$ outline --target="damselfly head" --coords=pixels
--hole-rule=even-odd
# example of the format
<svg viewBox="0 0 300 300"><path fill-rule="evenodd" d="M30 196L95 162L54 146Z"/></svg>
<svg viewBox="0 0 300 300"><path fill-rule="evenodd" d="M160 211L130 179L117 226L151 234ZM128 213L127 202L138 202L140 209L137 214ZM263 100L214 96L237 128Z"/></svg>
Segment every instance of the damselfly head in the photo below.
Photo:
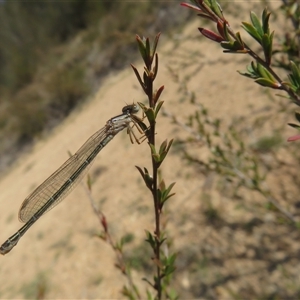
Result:
<svg viewBox="0 0 300 300"><path fill-rule="evenodd" d="M123 113L132 114L136 114L139 110L139 106L137 104L133 104L131 105L127 105L124 107L123 107L122 111Z"/></svg>

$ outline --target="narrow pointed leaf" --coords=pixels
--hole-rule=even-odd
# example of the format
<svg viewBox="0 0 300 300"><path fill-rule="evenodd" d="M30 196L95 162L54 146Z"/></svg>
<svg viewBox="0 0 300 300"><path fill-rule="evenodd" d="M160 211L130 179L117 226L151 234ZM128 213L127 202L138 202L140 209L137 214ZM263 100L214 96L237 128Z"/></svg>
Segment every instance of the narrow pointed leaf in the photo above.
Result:
<svg viewBox="0 0 300 300"><path fill-rule="evenodd" d="M268 80L272 81L276 82L275 78L273 76L265 67L258 63L257 65L257 69L259 73L261 76L262 77L266 79L270 79Z"/></svg>
<svg viewBox="0 0 300 300"><path fill-rule="evenodd" d="M153 158L154 158L155 162L159 163L160 161L160 157L158 153L157 153L154 145L150 144L149 145L151 149L151 153Z"/></svg>
<svg viewBox="0 0 300 300"><path fill-rule="evenodd" d="M164 191L166 188L165 183L166 182L162 179L159 184L159 186L160 190Z"/></svg>
<svg viewBox="0 0 300 300"><path fill-rule="evenodd" d="M143 82L137 69L132 65L131 66L141 86L144 91L145 92L146 92L146 88Z"/></svg>
<svg viewBox="0 0 300 300"><path fill-rule="evenodd" d="M258 33L256 29L255 30L254 26L246 22L242 22L243 25L242 26L246 32L250 35L260 44L261 44L261 37Z"/></svg>
<svg viewBox="0 0 300 300"><path fill-rule="evenodd" d="M177 182L173 182L173 184L172 182L166 190L166 194L168 195L176 183Z"/></svg>
<svg viewBox="0 0 300 300"><path fill-rule="evenodd" d="M152 55L155 55L157 47L161 33L159 32L156 36L154 42L153 41Z"/></svg>
<svg viewBox="0 0 300 300"><path fill-rule="evenodd" d="M273 34L272 32L271 36L269 36L266 34L265 33L262 37L262 45L264 52L266 62L267 62L269 66L271 62L272 52L272 47Z"/></svg>
<svg viewBox="0 0 300 300"><path fill-rule="evenodd" d="M263 35L263 31L262 26L259 19L256 14L252 11L251 10L250 16L252 24L256 30L260 37L261 36Z"/></svg>
<svg viewBox="0 0 300 300"><path fill-rule="evenodd" d="M167 140L163 141L163 142L160 147L159 150L159 154L161 155L165 150L167 146Z"/></svg>
<svg viewBox="0 0 300 300"><path fill-rule="evenodd" d="M160 159L161 163L163 162L168 153L171 146L173 142L173 138L166 147L164 144L165 148L160 152Z"/></svg>
<svg viewBox="0 0 300 300"><path fill-rule="evenodd" d="M243 49L244 49L244 44L242 40L241 36L239 32L237 32L236 35L237 40L239 44L240 44Z"/></svg>
<svg viewBox="0 0 300 300"><path fill-rule="evenodd" d="M300 84L300 68L292 61L290 61L290 65L292 73L291 72L290 76L292 80L293 85L298 86L299 88Z"/></svg>
<svg viewBox="0 0 300 300"><path fill-rule="evenodd" d="M144 171L138 166L134 166L137 168L141 175L144 180L145 175Z"/></svg>
<svg viewBox="0 0 300 300"><path fill-rule="evenodd" d="M150 124L155 122L155 117L154 110L151 108L149 108L145 111L144 111L148 120Z"/></svg>
<svg viewBox="0 0 300 300"><path fill-rule="evenodd" d="M137 35L136 34L136 38L138 45L139 50L142 57L145 63L146 59L146 48L144 43L142 39Z"/></svg>
<svg viewBox="0 0 300 300"><path fill-rule="evenodd" d="M149 231L145 230L146 236L146 241L150 244L153 249L154 249L154 248L156 244L155 239L151 233Z"/></svg>
<svg viewBox="0 0 300 300"><path fill-rule="evenodd" d="M147 169L145 168L144 167L144 172L140 167L136 166L135 167L137 168L141 175L146 185L150 190L151 191L152 191L153 183L153 179L150 175Z"/></svg>
<svg viewBox="0 0 300 300"><path fill-rule="evenodd" d="M257 65L256 66L254 61L251 61L251 67L254 73L258 74L258 70Z"/></svg>
<svg viewBox="0 0 300 300"><path fill-rule="evenodd" d="M211 8L212 10L219 18L224 19L223 15L222 10L219 4L216 0L211 0Z"/></svg>
<svg viewBox="0 0 300 300"><path fill-rule="evenodd" d="M241 75L249 78L255 79L253 78L257 78L258 77L253 75L253 74L240 71L236 71Z"/></svg>
<svg viewBox="0 0 300 300"><path fill-rule="evenodd" d="M168 153L172 145L174 140L172 139L171 139L167 147L166 152Z"/></svg>
<svg viewBox="0 0 300 300"><path fill-rule="evenodd" d="M157 75L158 71L158 56L156 52L155 57L155 62L154 66L153 73L152 81L154 81Z"/></svg>
<svg viewBox="0 0 300 300"><path fill-rule="evenodd" d="M185 7L190 8L199 12L200 10L201 12L201 9L195 5L194 5L187 3L181 3L180 5Z"/></svg>
<svg viewBox="0 0 300 300"><path fill-rule="evenodd" d="M264 9L262 16L262 27L263 31L265 34L269 34L269 20L271 13L267 12L267 9Z"/></svg>
<svg viewBox="0 0 300 300"><path fill-rule="evenodd" d="M150 56L151 52L150 54L150 42L149 38L146 38L145 47L147 56Z"/></svg>
<svg viewBox="0 0 300 300"><path fill-rule="evenodd" d="M255 80L255 82L263 86L268 87L275 89L280 89L281 85L277 82L275 82L265 78L259 78Z"/></svg>
<svg viewBox="0 0 300 300"><path fill-rule="evenodd" d="M228 31L228 27L227 23L224 22L223 24L225 25L223 26L225 39L228 41L233 41L231 36L230 35Z"/></svg>
<svg viewBox="0 0 300 300"><path fill-rule="evenodd" d="M144 112L149 108L147 107L141 102L137 102L140 107L142 108L143 112Z"/></svg>
<svg viewBox="0 0 300 300"><path fill-rule="evenodd" d="M157 189L157 193L158 203L161 203L162 195L162 193L160 189Z"/></svg>
<svg viewBox="0 0 300 300"><path fill-rule="evenodd" d="M210 30L208 30L204 28L198 28L201 34L203 35L207 38L218 43L222 42L223 41L225 40L219 35L215 33Z"/></svg>
<svg viewBox="0 0 300 300"><path fill-rule="evenodd" d="M242 45L237 41L233 41L229 42L222 42L220 43L223 48L227 50L230 50L230 52L236 52L243 51L240 53L247 53L247 51L244 51L244 46Z"/></svg>
<svg viewBox="0 0 300 300"><path fill-rule="evenodd" d="M163 92L164 88L164 86L161 86L156 92L154 98L154 102L157 103L157 102L160 97L162 92ZM155 114L155 119L156 117L158 112L162 104L161 104L158 109L156 107ZM161 102L163 102L162 100Z"/></svg>

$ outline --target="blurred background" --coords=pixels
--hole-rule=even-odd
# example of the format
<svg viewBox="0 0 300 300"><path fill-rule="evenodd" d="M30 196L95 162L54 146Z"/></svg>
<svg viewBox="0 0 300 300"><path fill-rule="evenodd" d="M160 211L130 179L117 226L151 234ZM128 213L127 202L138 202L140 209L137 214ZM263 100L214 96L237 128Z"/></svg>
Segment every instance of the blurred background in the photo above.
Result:
<svg viewBox="0 0 300 300"><path fill-rule="evenodd" d="M136 43L134 38L135 34L145 34L152 35L163 30L164 35L172 34L172 29L177 28L187 19L189 10L180 8L179 1L158 1L154 3L150 1L87 1L83 0L61 1L17 1L9 0L0 2L0 140L0 171L6 168L16 157L19 152L27 148L34 139L46 133L68 115L73 108L87 100L101 86L101 79L111 73L128 66L136 56Z"/></svg>
<svg viewBox="0 0 300 300"><path fill-rule="evenodd" d="M68 151L74 152L110 118L118 114L126 103L146 100L130 66L131 62L142 73L143 67L135 39L136 34L153 39L158 32L162 32L158 47L159 69L155 88L165 85L161 100L165 101L163 113L158 117L157 136L158 145L166 139L175 141L161 171L167 183L175 182L176 195L168 202L163 217L163 226L168 238L165 250L177 253L176 268L171 286L180 294L179 299L298 299L300 294L299 233L299 152L297 144L288 144L285 140L296 132L286 124L292 121L295 108L288 100L276 96L273 90L265 89L235 72L244 70L252 59L242 55L224 54L218 44L201 37L198 28L208 26L205 20L198 18L194 12L180 6L180 1L0 1L0 169L2 176L0 183L0 227L1 243L18 229L17 212L24 198L68 158ZM110 246L98 237L101 227L89 204L85 189L79 186L61 204L41 218L10 253L0 259L0 299L122 299L121 288L129 282L115 267L116 257ZM135 166L151 168L147 143L132 145L123 131L97 157L89 173L92 184L92 195L96 204L105 214L115 241L125 240L124 256L132 268L132 276L144 295L149 287L142 278L153 278L153 257L145 241L145 230L153 230L153 202ZM274 48L281 48L283 39L293 29L278 7L285 1L220 1L234 31L241 31L244 39L256 50L261 50L240 27L241 21L249 22L251 10L259 16L266 5L272 12L270 22L271 30L275 30ZM283 79L288 74L280 69ZM204 136L210 138L210 143L205 142Z"/></svg>

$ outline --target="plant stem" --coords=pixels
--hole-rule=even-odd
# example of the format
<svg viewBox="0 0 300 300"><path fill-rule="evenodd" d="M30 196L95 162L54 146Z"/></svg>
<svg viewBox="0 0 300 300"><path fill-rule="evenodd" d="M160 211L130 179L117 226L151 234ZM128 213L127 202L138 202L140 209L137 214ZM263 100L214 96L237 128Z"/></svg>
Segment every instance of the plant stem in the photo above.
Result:
<svg viewBox="0 0 300 300"><path fill-rule="evenodd" d="M157 299L161 299L162 290L161 287L161 271L159 261L160 263L160 210L158 200L157 190L158 166L152 155L152 161L153 181L152 192L154 204L155 216L155 239L156 237L155 255L156 265L156 269L157 279L155 283L155 286L157 290ZM148 87L147 96L148 94L149 104L152 109L156 106L153 100L153 82L151 77ZM149 143L155 146L155 126L156 124L155 119L150 125Z"/></svg>

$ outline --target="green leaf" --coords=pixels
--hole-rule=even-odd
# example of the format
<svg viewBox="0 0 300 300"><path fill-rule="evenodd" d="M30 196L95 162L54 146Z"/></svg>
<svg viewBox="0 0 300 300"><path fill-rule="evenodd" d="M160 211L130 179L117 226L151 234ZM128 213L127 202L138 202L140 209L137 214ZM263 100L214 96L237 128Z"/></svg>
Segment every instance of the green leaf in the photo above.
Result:
<svg viewBox="0 0 300 300"><path fill-rule="evenodd" d="M161 237L159 243L160 247L167 239L166 237Z"/></svg>
<svg viewBox="0 0 300 300"><path fill-rule="evenodd" d="M146 185L149 189L151 191L152 191L153 183L153 179L149 173L147 169L147 168L144 167L144 172L139 166L135 166L140 173Z"/></svg>
<svg viewBox="0 0 300 300"><path fill-rule="evenodd" d="M247 69L248 73L243 72L239 71L238 70L239 74L240 74L249 78L256 79L260 77L261 76L257 73L257 69L254 63L252 61L251 64L247 66Z"/></svg>
<svg viewBox="0 0 300 300"><path fill-rule="evenodd" d="M166 190L165 189L165 194L166 196L169 195L170 192L176 183L177 182L173 182L173 184L172 182Z"/></svg>
<svg viewBox="0 0 300 300"><path fill-rule="evenodd" d="M170 193L172 189L175 184L175 182L174 182L172 183L171 183L167 189L162 189L161 192L160 209L162 209L163 206L167 200L171 197L175 195L175 193L170 194Z"/></svg>
<svg viewBox="0 0 300 300"><path fill-rule="evenodd" d="M139 166L134 166L137 168L141 175L144 180L145 173Z"/></svg>
<svg viewBox="0 0 300 300"><path fill-rule="evenodd" d="M240 71L236 71L241 75L249 78L255 79L253 78L258 78L256 77L252 77L254 76L250 73Z"/></svg>
<svg viewBox="0 0 300 300"><path fill-rule="evenodd" d="M161 108L164 102L165 101L160 101L157 105L155 109L155 117L156 119L157 115Z"/></svg>
<svg viewBox="0 0 300 300"><path fill-rule="evenodd" d="M160 162L160 155L157 153L154 145L149 143L150 149L151 147L151 152L152 156L155 161L155 162L159 164Z"/></svg>
<svg viewBox="0 0 300 300"><path fill-rule="evenodd" d="M165 150L167 146L167 140L163 141L159 149L159 154L161 155Z"/></svg>
<svg viewBox="0 0 300 300"><path fill-rule="evenodd" d="M148 108L145 110L144 111L149 122L151 124L155 122L155 114L153 108L149 107L151 108Z"/></svg>
<svg viewBox="0 0 300 300"><path fill-rule="evenodd" d="M173 142L173 138L168 144L166 139L162 144L160 148L159 155L160 153L160 163L159 165L163 162L168 153Z"/></svg>
<svg viewBox="0 0 300 300"><path fill-rule="evenodd" d="M153 144L149 144L149 145L151 149L151 153L152 155L157 153L154 145Z"/></svg>
<svg viewBox="0 0 300 300"><path fill-rule="evenodd" d="M153 249L155 249L156 243L156 241L154 237L149 231L145 230L146 235L146 239L145 241L149 243Z"/></svg>
<svg viewBox="0 0 300 300"><path fill-rule="evenodd" d="M146 52L147 57L149 58L151 56L150 47L150 42L149 38L146 38L145 46Z"/></svg>
<svg viewBox="0 0 300 300"><path fill-rule="evenodd" d="M292 73L288 76L293 87L292 87L295 92L297 92L300 88L300 70L298 66L292 61L290 61L290 66Z"/></svg>
<svg viewBox="0 0 300 300"><path fill-rule="evenodd" d="M250 35L260 44L261 44L261 37L254 26L246 22L242 22L243 25L242 26L246 32Z"/></svg>
<svg viewBox="0 0 300 300"><path fill-rule="evenodd" d="M251 65L250 63L251 68L255 74L259 74L258 71L257 64L256 66L254 61L251 61Z"/></svg>
<svg viewBox="0 0 300 300"><path fill-rule="evenodd" d="M232 41L232 39L228 31L228 26L225 22L222 28L223 29L223 33L225 37L228 42Z"/></svg>
<svg viewBox="0 0 300 300"><path fill-rule="evenodd" d="M149 144L149 145L151 149L151 154L153 155L157 155L157 153L154 145L153 144Z"/></svg>
<svg viewBox="0 0 300 300"><path fill-rule="evenodd" d="M139 106L140 106L144 113L148 108L149 107L147 107L141 102L137 102Z"/></svg>
<svg viewBox="0 0 300 300"><path fill-rule="evenodd" d="M269 60L270 62L270 52L269 52L271 47L270 44L270 40L268 35L266 34L265 33L262 37L262 45L264 52L266 63L267 61L269 66L270 65Z"/></svg>
<svg viewBox="0 0 300 300"><path fill-rule="evenodd" d="M270 42L269 51L269 56L272 57L273 48L273 44L274 30L269 36L269 44Z"/></svg>
<svg viewBox="0 0 300 300"><path fill-rule="evenodd" d="M258 63L257 64L257 70L258 72L263 78L268 79L271 81L276 82L276 81L272 74L262 65Z"/></svg>
<svg viewBox="0 0 300 300"><path fill-rule="evenodd" d="M174 272L176 268L175 266L176 254L173 254L168 257L167 257L163 260L164 270L164 276L167 276Z"/></svg>
<svg viewBox="0 0 300 300"><path fill-rule="evenodd" d="M233 41L229 42L227 41L223 41L220 43L223 48L231 51L232 52L236 52L240 50L244 50L244 46L239 43L239 41ZM247 53L246 51L245 53Z"/></svg>
<svg viewBox="0 0 300 300"><path fill-rule="evenodd" d="M162 197L162 193L160 189L157 189L157 194L158 202L161 203L162 201L161 202Z"/></svg>
<svg viewBox="0 0 300 300"><path fill-rule="evenodd" d="M166 149L167 154L168 153L172 145L174 140L172 139L171 139Z"/></svg>
<svg viewBox="0 0 300 300"><path fill-rule="evenodd" d="M255 80L255 82L263 86L268 87L275 89L279 89L281 87L281 83L280 85L279 83L275 81L275 82L265 78L259 78Z"/></svg>
<svg viewBox="0 0 300 300"><path fill-rule="evenodd" d="M262 14L262 21L263 33L268 34L269 34L269 20L271 13L268 13L266 8L265 8Z"/></svg>
<svg viewBox="0 0 300 300"><path fill-rule="evenodd" d="M172 265L168 265L165 267L164 274L166 276L167 276L173 273L176 269L176 267Z"/></svg>
<svg viewBox="0 0 300 300"><path fill-rule="evenodd" d="M147 57L146 54L147 56L146 51L146 47L142 39L137 35L136 34L136 38L138 45L139 50L142 57L145 63Z"/></svg>
<svg viewBox="0 0 300 300"><path fill-rule="evenodd" d="M175 252L174 255L173 253L170 257L169 255L168 262L168 263L173 265L175 262L177 256Z"/></svg>
<svg viewBox="0 0 300 300"><path fill-rule="evenodd" d="M263 29L259 19L256 14L252 11L250 13L250 17L252 24L256 30L257 33L261 38L263 34Z"/></svg>
<svg viewBox="0 0 300 300"><path fill-rule="evenodd" d="M272 53L272 49L273 37L274 33L273 31L271 35L265 34L262 37L262 46L264 51L265 59L268 65L270 65L271 61Z"/></svg>
<svg viewBox="0 0 300 300"><path fill-rule="evenodd" d="M176 193L171 193L173 194L169 194L166 198L165 196L163 203L162 202L163 206L169 198L173 197Z"/></svg>
<svg viewBox="0 0 300 300"><path fill-rule="evenodd" d="M294 77L297 81L300 81L300 68L292 61L290 61L290 65L292 72L292 73Z"/></svg>
<svg viewBox="0 0 300 300"><path fill-rule="evenodd" d="M222 10L219 4L216 0L212 0L210 1L211 7L211 8L213 11L219 18L224 19L223 15Z"/></svg>
<svg viewBox="0 0 300 300"><path fill-rule="evenodd" d="M244 48L244 44L242 40L241 36L239 32L236 33L237 42L240 44L241 48L245 49Z"/></svg>
<svg viewBox="0 0 300 300"><path fill-rule="evenodd" d="M152 72L153 76L152 77L152 81L154 81L157 75L158 71L158 56L159 55L155 54L155 62L154 67Z"/></svg>

